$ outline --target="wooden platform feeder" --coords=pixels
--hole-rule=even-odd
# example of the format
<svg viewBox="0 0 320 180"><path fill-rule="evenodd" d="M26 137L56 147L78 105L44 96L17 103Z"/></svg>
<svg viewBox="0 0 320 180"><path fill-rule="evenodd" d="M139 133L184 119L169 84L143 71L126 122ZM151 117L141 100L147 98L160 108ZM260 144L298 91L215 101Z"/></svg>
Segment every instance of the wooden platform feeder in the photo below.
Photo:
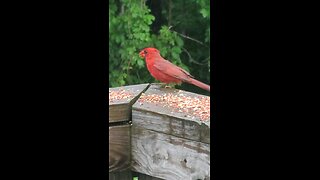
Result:
<svg viewBox="0 0 320 180"><path fill-rule="evenodd" d="M139 96L148 86L148 84L142 84L140 85L127 86L116 88L109 88L109 172L122 171L129 169L131 164L131 157L130 159L131 151L131 131L130 133L131 110L132 104L137 100Z"/></svg>
<svg viewBox="0 0 320 180"><path fill-rule="evenodd" d="M132 127L131 131L132 170L137 172L164 179L210 179L210 97L175 89L161 88L156 85L151 85L134 104L132 108Z"/></svg>

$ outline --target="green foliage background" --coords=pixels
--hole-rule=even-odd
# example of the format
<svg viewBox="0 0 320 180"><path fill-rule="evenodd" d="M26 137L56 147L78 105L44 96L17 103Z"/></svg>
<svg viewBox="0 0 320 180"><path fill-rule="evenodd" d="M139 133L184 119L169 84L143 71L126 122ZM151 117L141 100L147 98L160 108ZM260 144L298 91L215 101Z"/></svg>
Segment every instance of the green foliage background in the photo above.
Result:
<svg viewBox="0 0 320 180"><path fill-rule="evenodd" d="M190 72L197 79L210 85L210 4L210 0L115 0L109 0L109 87L116 87L125 85L158 82L148 73L144 60L139 57L138 53L145 47L154 47L160 50L161 55L166 59ZM189 91L208 94L199 88L184 83L180 88Z"/></svg>

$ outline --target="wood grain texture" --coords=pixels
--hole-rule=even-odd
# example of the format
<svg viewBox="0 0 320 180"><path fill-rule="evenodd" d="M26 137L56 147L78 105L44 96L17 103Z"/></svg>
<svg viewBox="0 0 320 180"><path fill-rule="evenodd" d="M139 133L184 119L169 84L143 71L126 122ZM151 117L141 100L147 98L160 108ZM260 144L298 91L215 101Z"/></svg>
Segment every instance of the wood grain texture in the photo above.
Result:
<svg viewBox="0 0 320 180"><path fill-rule="evenodd" d="M109 106L109 123L116 122L125 121L129 121L130 113L131 113L130 109L129 104L125 103L124 104L110 105Z"/></svg>
<svg viewBox="0 0 320 180"><path fill-rule="evenodd" d="M200 124L195 122L170 116L171 115L166 115L153 112L133 110L132 113L132 124L136 124L138 126L161 133L163 133L187 139L206 143L210 144L210 131L209 127L204 124Z"/></svg>
<svg viewBox="0 0 320 180"><path fill-rule="evenodd" d="M210 179L210 145L205 143L185 139L141 128L136 125L132 125L132 165L131 169L135 171L159 178L173 180L178 179L191 180L195 180L199 179L204 180Z"/></svg>
<svg viewBox="0 0 320 180"><path fill-rule="evenodd" d="M124 99L109 101L109 123L115 122L128 121L131 113L131 108L132 104L136 101L141 94L149 85L150 84L141 84L137 85L133 85L120 87L114 88L109 88L109 92L114 91L118 91L125 90L125 92L132 94L132 97Z"/></svg>
<svg viewBox="0 0 320 180"><path fill-rule="evenodd" d="M109 172L119 171L123 171L128 169L129 167L130 169L130 161L131 149L130 144L131 146L130 129L130 125L123 125L121 126L117 126L109 127Z"/></svg>
<svg viewBox="0 0 320 180"><path fill-rule="evenodd" d="M140 84L138 85L134 85L115 88L109 88L109 93L113 91L122 91L130 94L129 98L116 100L109 101L109 172L122 172L130 168L131 143L130 134L130 125L120 125L116 123L121 122L125 122L130 120L131 114L131 108L132 104L136 101L141 94L150 84Z"/></svg>
<svg viewBox="0 0 320 180"><path fill-rule="evenodd" d="M203 122L196 118L194 119L188 117L183 113L172 111L172 108L162 106L158 104L144 102L143 104L137 102L133 104L132 111L132 123L144 128L158 132L168 134L187 139L193 140L210 144L210 120ZM184 91L173 89L160 88L156 85L151 85L145 93L146 95L151 94L158 94L171 93L173 94L178 93L182 93L187 96L194 97L200 97L203 95L200 95Z"/></svg>

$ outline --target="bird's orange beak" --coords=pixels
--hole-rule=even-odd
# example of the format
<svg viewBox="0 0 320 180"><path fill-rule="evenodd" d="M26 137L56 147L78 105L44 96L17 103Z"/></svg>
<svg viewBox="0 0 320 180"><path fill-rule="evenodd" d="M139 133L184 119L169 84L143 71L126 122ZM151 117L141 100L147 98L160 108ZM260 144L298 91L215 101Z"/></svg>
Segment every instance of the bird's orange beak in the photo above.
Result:
<svg viewBox="0 0 320 180"><path fill-rule="evenodd" d="M142 58L146 57L145 56L144 50L142 50L141 52L140 50L139 56Z"/></svg>

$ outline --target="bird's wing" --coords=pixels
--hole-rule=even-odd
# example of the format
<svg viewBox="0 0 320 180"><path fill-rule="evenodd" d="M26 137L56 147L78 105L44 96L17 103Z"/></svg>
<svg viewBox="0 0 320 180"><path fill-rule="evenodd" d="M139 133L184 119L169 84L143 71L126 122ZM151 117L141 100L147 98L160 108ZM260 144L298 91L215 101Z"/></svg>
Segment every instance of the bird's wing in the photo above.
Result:
<svg viewBox="0 0 320 180"><path fill-rule="evenodd" d="M158 60L154 61L154 65L153 66L157 69L163 73L175 78L179 79L183 81L190 81L189 77L193 77L190 73L183 69L177 66L166 60L162 59L160 60Z"/></svg>

